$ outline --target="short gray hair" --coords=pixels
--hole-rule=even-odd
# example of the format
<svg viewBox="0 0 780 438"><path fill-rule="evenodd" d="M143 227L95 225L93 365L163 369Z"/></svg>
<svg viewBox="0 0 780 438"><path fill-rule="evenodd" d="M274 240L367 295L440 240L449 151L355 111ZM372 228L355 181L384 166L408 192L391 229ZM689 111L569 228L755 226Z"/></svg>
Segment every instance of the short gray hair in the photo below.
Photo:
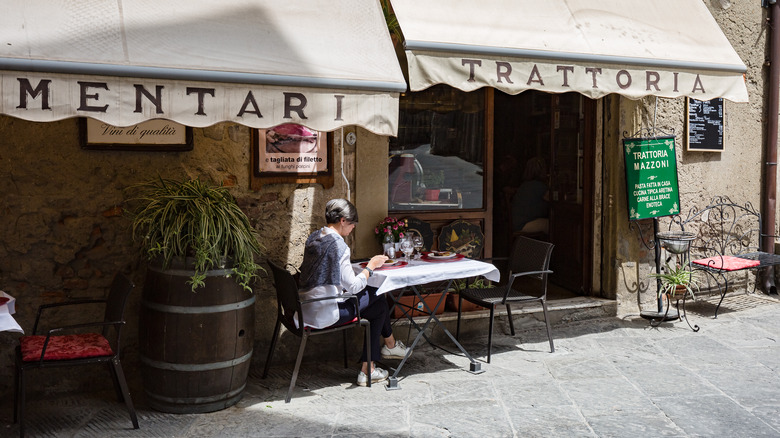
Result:
<svg viewBox="0 0 780 438"><path fill-rule="evenodd" d="M327 224L334 224L339 222L341 218L354 223L358 223L358 215L357 210L351 202L342 198L329 200L326 205L325 216Z"/></svg>

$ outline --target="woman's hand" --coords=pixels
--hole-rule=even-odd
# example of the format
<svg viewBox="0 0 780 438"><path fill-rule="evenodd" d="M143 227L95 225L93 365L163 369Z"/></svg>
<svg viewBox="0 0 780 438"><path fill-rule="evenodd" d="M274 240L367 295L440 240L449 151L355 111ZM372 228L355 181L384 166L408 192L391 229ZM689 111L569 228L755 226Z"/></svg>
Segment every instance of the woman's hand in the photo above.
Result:
<svg viewBox="0 0 780 438"><path fill-rule="evenodd" d="M376 270L377 268L382 267L384 263L388 260L388 257L384 255L376 255L369 260L366 266L368 268L372 270Z"/></svg>

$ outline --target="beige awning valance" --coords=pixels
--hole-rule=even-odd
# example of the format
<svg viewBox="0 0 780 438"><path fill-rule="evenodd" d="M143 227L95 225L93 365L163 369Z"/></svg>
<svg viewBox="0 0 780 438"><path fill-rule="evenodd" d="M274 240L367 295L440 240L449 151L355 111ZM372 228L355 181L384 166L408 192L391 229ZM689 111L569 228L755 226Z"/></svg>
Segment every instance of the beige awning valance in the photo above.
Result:
<svg viewBox="0 0 780 438"><path fill-rule="evenodd" d="M405 40L410 89L415 92L437 84L448 84L467 92L487 85L513 95L530 89L556 93L575 91L593 98L615 93L634 99L652 95L671 98L686 96L702 100L720 97L745 103L748 99L744 78L745 66L701 0L487 0L480 2L465 0L390 0Z"/></svg>
<svg viewBox="0 0 780 438"><path fill-rule="evenodd" d="M348 0L326 3L315 0L278 1L270 0L119 0L13 0L0 16L0 113L33 121L52 121L72 117L91 117L116 126L128 126L153 118L169 119L196 128L227 121L264 129L284 123L299 123L319 131L331 131L347 125L358 125L381 135L395 135L397 131L399 93L407 89L378 1Z"/></svg>

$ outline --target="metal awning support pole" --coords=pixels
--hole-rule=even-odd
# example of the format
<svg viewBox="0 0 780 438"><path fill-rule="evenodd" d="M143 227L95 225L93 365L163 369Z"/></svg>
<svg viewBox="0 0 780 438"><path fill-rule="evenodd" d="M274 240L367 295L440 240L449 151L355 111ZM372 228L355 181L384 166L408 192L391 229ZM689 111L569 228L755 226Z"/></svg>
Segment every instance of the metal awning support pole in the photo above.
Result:
<svg viewBox="0 0 780 438"><path fill-rule="evenodd" d="M768 6L770 19L769 24L770 39L769 46L769 79L767 113L767 130L765 148L765 154L763 200L761 250L774 254L774 243L776 208L777 159L778 123L780 96L780 5L776 1L770 0ZM772 293L777 293L774 281L774 269L770 267L765 270L763 282L765 292Z"/></svg>

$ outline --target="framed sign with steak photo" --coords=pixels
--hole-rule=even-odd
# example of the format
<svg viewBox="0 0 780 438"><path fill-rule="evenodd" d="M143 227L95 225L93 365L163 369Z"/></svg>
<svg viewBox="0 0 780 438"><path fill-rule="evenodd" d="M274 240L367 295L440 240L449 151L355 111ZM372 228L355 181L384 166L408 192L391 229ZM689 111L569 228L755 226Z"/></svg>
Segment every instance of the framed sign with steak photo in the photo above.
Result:
<svg viewBox="0 0 780 438"><path fill-rule="evenodd" d="M252 164L251 181L252 189L257 190L262 184L271 183L320 183L327 187L332 184L332 158L330 152L332 145L332 134L314 131L302 125L287 123L267 130L257 129L251 131L251 160Z"/></svg>

